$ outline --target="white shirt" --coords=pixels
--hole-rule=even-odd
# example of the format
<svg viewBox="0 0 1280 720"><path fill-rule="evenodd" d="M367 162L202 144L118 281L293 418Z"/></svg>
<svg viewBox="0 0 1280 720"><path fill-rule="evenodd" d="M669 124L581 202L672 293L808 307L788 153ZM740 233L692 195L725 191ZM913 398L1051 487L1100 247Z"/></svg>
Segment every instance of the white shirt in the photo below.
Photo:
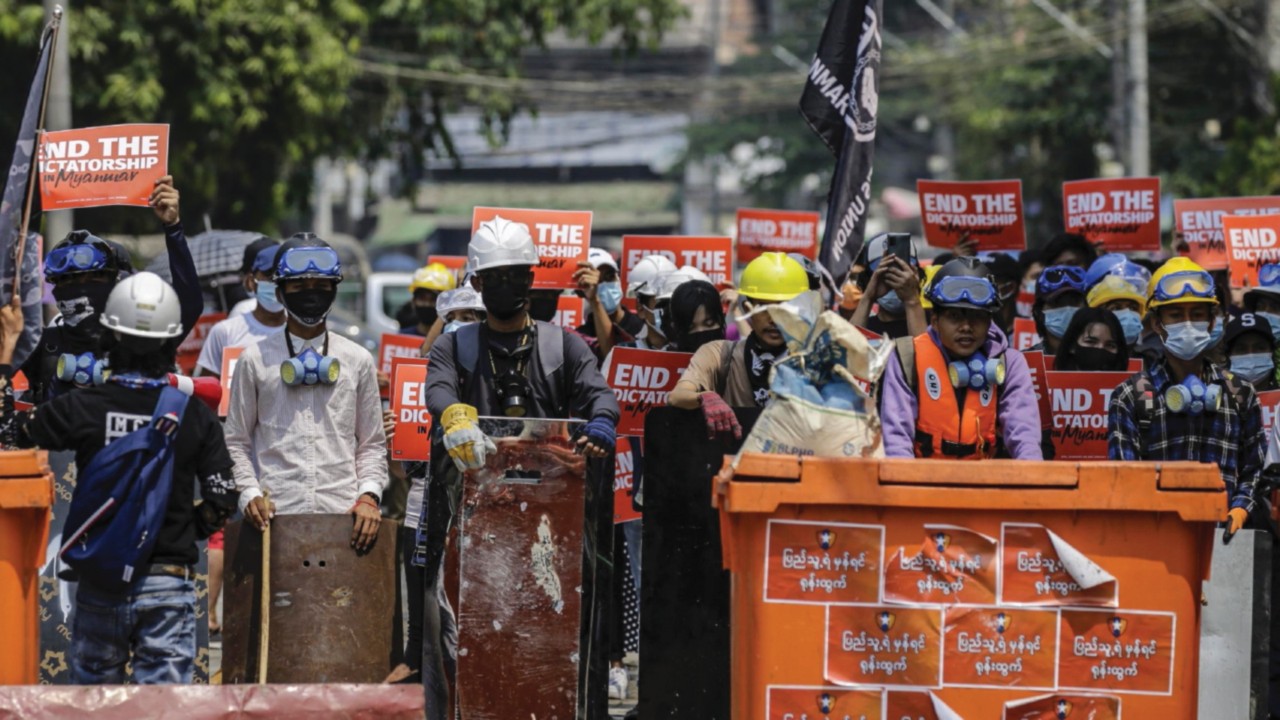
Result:
<svg viewBox="0 0 1280 720"><path fill-rule="evenodd" d="M387 448L374 360L367 350L337 333L329 332L329 355L338 359L342 368L335 384L287 387L280 377L280 365L290 357L283 332L277 332L245 348L235 371L225 429L227 448L232 458L241 511L266 489L280 514L346 513L366 491L380 497L388 481ZM305 343L323 353L324 334ZM301 353L304 342L291 335L295 350Z"/></svg>
<svg viewBox="0 0 1280 720"><path fill-rule="evenodd" d="M245 347L283 329L284 325L270 326L262 324L251 312L226 319L214 325L206 338L196 365L209 373L221 375L223 352L228 348Z"/></svg>
<svg viewBox="0 0 1280 720"><path fill-rule="evenodd" d="M234 305L228 315L229 318L235 318L252 312L257 306L257 301L255 297L251 297L241 301Z"/></svg>

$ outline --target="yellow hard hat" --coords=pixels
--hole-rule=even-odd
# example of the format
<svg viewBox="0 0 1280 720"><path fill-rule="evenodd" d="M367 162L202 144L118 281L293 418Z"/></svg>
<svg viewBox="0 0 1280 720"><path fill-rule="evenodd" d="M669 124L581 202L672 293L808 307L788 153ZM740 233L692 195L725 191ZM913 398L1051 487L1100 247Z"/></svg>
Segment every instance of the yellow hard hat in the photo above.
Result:
<svg viewBox="0 0 1280 720"><path fill-rule="evenodd" d="M411 292L422 289L440 292L454 289L457 284L455 274L442 263L436 262L416 270L409 287Z"/></svg>
<svg viewBox="0 0 1280 720"><path fill-rule="evenodd" d="M1087 295L1087 302L1090 307L1100 307L1113 300L1127 300L1135 302L1139 305L1138 313L1145 313L1147 299L1134 284L1117 275L1107 275L1091 288Z"/></svg>
<svg viewBox="0 0 1280 720"><path fill-rule="evenodd" d="M935 263L924 268L925 278L920 291L922 308L927 310L933 308L933 303L928 298L928 292L934 277L943 266L939 264Z"/></svg>
<svg viewBox="0 0 1280 720"><path fill-rule="evenodd" d="M789 300L809 290L809 279L804 267L797 261L780 252L765 252L749 263L743 271L738 291L740 295L751 299L767 301L784 301Z"/></svg>
<svg viewBox="0 0 1280 720"><path fill-rule="evenodd" d="M1201 303L1218 304L1215 284L1211 275L1203 268L1188 258L1184 257L1174 257L1166 262L1153 274L1148 288L1147 309L1152 310L1168 305L1183 303Z"/></svg>

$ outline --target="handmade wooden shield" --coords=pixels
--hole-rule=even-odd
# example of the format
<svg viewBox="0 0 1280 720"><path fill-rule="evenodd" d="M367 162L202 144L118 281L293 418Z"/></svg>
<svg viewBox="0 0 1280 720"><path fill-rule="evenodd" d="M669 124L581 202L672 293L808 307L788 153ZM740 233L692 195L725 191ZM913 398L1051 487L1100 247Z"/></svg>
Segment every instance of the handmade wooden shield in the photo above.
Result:
<svg viewBox="0 0 1280 720"><path fill-rule="evenodd" d="M366 554L358 554L350 545L353 519L350 514L319 514L311 515L279 515L272 521L269 595L271 599L268 638L267 680L272 683L379 683L388 675L393 651L393 629L403 620L396 599L396 522L383 520L375 546ZM225 537L223 683L257 683L262 579L262 532L242 521L228 525Z"/></svg>

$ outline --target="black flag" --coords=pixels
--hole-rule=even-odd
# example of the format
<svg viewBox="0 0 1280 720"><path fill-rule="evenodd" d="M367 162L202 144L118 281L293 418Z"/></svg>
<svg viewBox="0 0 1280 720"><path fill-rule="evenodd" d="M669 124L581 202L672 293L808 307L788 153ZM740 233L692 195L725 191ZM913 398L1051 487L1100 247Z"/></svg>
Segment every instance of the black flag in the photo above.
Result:
<svg viewBox="0 0 1280 720"><path fill-rule="evenodd" d="M40 274L41 253L35 234L31 233L25 238L20 238L22 221L27 195L31 188L31 175L35 173L39 122L42 114L48 74L52 60L53 39L57 24L56 20L45 30L35 72L17 137L8 176L0 202L0 302L8 304L14 286L15 264L18 242L25 242L21 272L21 289L24 318L24 330L14 353L13 366L20 366L35 348L41 336L43 318L40 307L43 289Z"/></svg>
<svg viewBox="0 0 1280 720"><path fill-rule="evenodd" d="M800 103L801 112L811 128L838 157L828 199L827 219L819 259L837 282L843 282L862 244L871 190L872 165L876 128L881 50L880 24L882 0L834 0Z"/></svg>

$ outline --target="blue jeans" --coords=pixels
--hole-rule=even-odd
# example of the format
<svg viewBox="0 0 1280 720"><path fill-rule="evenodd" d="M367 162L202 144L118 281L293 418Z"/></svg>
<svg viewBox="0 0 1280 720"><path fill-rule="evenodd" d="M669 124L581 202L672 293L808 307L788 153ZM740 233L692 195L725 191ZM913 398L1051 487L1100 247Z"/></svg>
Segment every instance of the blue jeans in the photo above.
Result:
<svg viewBox="0 0 1280 720"><path fill-rule="evenodd" d="M124 684L126 663L132 660L132 681L138 684L191 684L196 650L194 581L163 575L140 576L126 594L102 592L83 580L77 590L70 663L75 683L83 685Z"/></svg>

